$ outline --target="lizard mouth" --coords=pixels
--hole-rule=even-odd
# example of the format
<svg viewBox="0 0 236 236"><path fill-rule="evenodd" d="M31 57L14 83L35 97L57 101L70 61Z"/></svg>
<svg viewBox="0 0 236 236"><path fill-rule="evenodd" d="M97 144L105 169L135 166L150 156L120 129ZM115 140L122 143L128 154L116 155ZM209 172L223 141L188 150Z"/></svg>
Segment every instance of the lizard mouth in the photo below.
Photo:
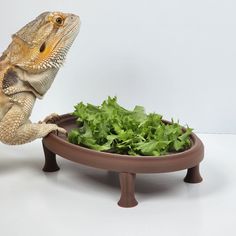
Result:
<svg viewBox="0 0 236 236"><path fill-rule="evenodd" d="M62 44L64 44L65 49L68 45L72 46L71 45L75 39L79 32L80 26L81 25L77 23L75 24L69 29L67 31L59 40L55 46L54 49L58 48Z"/></svg>
<svg viewBox="0 0 236 236"><path fill-rule="evenodd" d="M75 24L69 29L68 29L66 33L60 38L54 47L52 51L51 57L49 59L49 65L51 65L51 66L59 69L63 64L65 60L67 53L79 32L80 25L79 24Z"/></svg>

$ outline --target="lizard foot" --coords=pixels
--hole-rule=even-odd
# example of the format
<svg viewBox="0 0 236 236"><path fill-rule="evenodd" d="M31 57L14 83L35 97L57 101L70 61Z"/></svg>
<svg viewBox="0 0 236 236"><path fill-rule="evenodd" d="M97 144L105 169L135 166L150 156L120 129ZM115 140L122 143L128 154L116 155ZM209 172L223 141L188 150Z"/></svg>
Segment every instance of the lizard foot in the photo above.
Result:
<svg viewBox="0 0 236 236"><path fill-rule="evenodd" d="M67 136L67 131L63 128L59 127L58 126L56 131L58 136L58 132L59 133L63 134Z"/></svg>
<svg viewBox="0 0 236 236"><path fill-rule="evenodd" d="M45 126L48 127L50 131L49 133L52 132L54 132L58 135L60 133L67 136L67 130L63 128L58 126L59 125L53 124L48 124L44 122L40 123L43 124L47 125Z"/></svg>
<svg viewBox="0 0 236 236"><path fill-rule="evenodd" d="M39 121L39 124L46 123L55 123L60 117L58 114L54 113L51 114L44 119L43 121Z"/></svg>

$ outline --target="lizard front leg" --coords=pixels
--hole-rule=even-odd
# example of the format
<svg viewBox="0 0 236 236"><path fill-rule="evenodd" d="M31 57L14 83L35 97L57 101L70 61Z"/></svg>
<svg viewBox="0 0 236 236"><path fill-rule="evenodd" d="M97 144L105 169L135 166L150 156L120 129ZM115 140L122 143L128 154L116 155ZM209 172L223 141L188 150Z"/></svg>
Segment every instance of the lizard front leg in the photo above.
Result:
<svg viewBox="0 0 236 236"><path fill-rule="evenodd" d="M55 124L49 124L43 123L39 124L29 123L29 117L31 113L35 100L36 99L34 95L30 93L17 94L13 99L13 105L3 118L0 123L0 141L7 144L14 145L22 144L30 142L38 138L41 138L47 135L53 131L57 131L65 133L66 131L62 128L59 127Z"/></svg>
<svg viewBox="0 0 236 236"><path fill-rule="evenodd" d="M33 124L25 124L19 127L16 132L14 137L12 139L8 140L7 139L7 144L13 145L17 145L21 144L28 143L36 139L45 137L46 136L53 131L57 131L56 130L63 133L67 133L66 132L63 128L58 127L56 124L48 124L44 123L40 124L36 124L32 123Z"/></svg>

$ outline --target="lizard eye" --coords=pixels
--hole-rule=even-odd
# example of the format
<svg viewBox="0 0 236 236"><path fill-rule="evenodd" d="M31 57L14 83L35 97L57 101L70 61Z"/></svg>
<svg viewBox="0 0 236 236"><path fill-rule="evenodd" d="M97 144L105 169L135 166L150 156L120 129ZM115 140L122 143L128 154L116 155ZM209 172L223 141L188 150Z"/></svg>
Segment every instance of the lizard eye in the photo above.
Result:
<svg viewBox="0 0 236 236"><path fill-rule="evenodd" d="M46 47L46 43L44 42L41 46L39 50L41 53L45 51Z"/></svg>
<svg viewBox="0 0 236 236"><path fill-rule="evenodd" d="M57 17L55 20L55 21L57 24L57 25L61 26L63 23L63 18L61 17Z"/></svg>

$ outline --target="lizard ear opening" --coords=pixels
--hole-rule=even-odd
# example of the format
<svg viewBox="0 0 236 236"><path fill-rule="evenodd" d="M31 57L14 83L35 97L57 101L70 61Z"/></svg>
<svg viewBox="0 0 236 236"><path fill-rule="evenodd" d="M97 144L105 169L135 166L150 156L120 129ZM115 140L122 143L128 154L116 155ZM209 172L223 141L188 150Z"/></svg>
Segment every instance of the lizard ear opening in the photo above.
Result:
<svg viewBox="0 0 236 236"><path fill-rule="evenodd" d="M39 50L40 52L41 53L45 51L46 47L46 43L44 42L41 46Z"/></svg>

